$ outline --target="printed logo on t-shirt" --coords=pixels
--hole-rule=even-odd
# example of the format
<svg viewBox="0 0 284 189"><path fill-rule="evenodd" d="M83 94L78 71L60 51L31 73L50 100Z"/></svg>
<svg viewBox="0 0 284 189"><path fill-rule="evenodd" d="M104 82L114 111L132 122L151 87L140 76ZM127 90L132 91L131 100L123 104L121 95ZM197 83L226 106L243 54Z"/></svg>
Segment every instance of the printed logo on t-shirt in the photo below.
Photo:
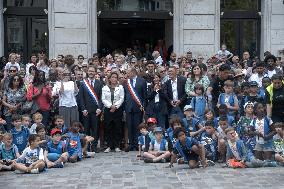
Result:
<svg viewBox="0 0 284 189"><path fill-rule="evenodd" d="M76 148L77 146L77 141L73 140L70 140L70 145L72 148Z"/></svg>

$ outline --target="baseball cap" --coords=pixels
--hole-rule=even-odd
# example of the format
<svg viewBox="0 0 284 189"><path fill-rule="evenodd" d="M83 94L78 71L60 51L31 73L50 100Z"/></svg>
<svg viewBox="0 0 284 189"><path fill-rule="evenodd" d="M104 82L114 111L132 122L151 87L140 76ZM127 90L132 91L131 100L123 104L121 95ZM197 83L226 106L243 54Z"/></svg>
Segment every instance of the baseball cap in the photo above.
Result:
<svg viewBox="0 0 284 189"><path fill-rule="evenodd" d="M155 118L154 118L148 118L147 123L155 123L156 125L157 121Z"/></svg>
<svg viewBox="0 0 284 189"><path fill-rule="evenodd" d="M193 109L191 105L187 105L184 107L184 111L191 110Z"/></svg>
<svg viewBox="0 0 284 189"><path fill-rule="evenodd" d="M258 86L258 83L255 81L251 81L250 84L250 86Z"/></svg>
<svg viewBox="0 0 284 189"><path fill-rule="evenodd" d="M62 131L56 128L54 128L53 130L52 128L50 135L51 133L51 137L52 136L58 133L59 134L63 133L61 132Z"/></svg>

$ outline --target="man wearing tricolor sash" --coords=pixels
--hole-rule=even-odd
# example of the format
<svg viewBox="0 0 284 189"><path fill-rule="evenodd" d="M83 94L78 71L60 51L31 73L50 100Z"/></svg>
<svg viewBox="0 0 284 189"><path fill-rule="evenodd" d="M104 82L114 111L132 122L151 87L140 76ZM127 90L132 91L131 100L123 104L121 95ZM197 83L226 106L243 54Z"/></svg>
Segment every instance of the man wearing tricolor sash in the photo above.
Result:
<svg viewBox="0 0 284 189"><path fill-rule="evenodd" d="M137 142L138 132L137 128L139 124L143 121L144 109L145 106L146 108L146 98L147 86L146 81L142 78L137 76L137 70L134 68L132 68L127 71L128 76L128 80L124 86L125 92L125 103L126 121L128 128L128 139L129 139L128 143L129 145L127 149L126 147L126 151L132 150L136 150L137 146Z"/></svg>
<svg viewBox="0 0 284 189"><path fill-rule="evenodd" d="M103 86L101 82L100 81L95 79L96 72L96 68L92 66L89 66L87 73L88 74L88 78L84 79L81 83L79 91L79 95L81 110L82 110L83 118L84 130L86 134L95 138L95 139L91 146L91 150L94 151L98 152L97 147L96 149L98 138L98 127L99 117L101 113L102 109L101 95Z"/></svg>

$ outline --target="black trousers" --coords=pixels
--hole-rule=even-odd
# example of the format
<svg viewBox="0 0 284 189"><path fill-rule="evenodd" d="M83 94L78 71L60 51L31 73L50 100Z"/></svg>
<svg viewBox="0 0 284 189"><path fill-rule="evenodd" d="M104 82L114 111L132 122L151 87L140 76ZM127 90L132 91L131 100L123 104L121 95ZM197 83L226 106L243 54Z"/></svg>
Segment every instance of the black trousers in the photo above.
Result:
<svg viewBox="0 0 284 189"><path fill-rule="evenodd" d="M96 145L98 141L98 122L99 120L95 113L90 113L86 116L83 116L84 131L86 135L88 135L94 137L94 144L96 147Z"/></svg>
<svg viewBox="0 0 284 189"><path fill-rule="evenodd" d="M141 112L127 112L126 115L126 120L128 129L128 133L129 145L131 149L133 149L137 147L138 143L137 144L138 138L138 127L141 122L142 124L143 117L143 113Z"/></svg>
<svg viewBox="0 0 284 189"><path fill-rule="evenodd" d="M108 147L112 148L110 149L114 149L118 147L119 147L121 139L122 122L121 119L117 119L117 120L106 121L104 126L105 130L105 136ZM105 118L106 120L106 117Z"/></svg>

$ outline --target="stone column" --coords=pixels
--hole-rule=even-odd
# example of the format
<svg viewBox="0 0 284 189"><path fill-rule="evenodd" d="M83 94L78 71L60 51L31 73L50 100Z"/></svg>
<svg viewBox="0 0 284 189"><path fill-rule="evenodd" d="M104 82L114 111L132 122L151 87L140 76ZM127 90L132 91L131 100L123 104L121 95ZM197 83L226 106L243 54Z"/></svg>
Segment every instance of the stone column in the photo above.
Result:
<svg viewBox="0 0 284 189"><path fill-rule="evenodd" d="M277 56L283 56L284 59L284 54L279 51L284 51L284 2L281 0L262 0L262 5L261 10L262 14L261 27L261 54L262 58L265 51L269 51L273 54Z"/></svg>
<svg viewBox="0 0 284 189"><path fill-rule="evenodd" d="M177 53L178 56L182 55L184 50L183 49L183 43L184 31L183 27L184 9L184 1L186 0L173 0L173 10L174 14L173 21L173 42L174 52Z"/></svg>
<svg viewBox="0 0 284 189"><path fill-rule="evenodd" d="M87 58L91 57L93 52L96 51L96 27L92 27L96 24L96 0L50 0L48 1L49 37L49 54L50 58L54 58L59 54L67 55L65 54L71 54L75 56L75 58L80 54Z"/></svg>
<svg viewBox="0 0 284 189"><path fill-rule="evenodd" d="M4 55L4 24L3 9L3 0L0 0L0 57Z"/></svg>
<svg viewBox="0 0 284 189"><path fill-rule="evenodd" d="M194 57L198 56L199 54L207 58L211 56L216 53L219 48L220 38L220 0L192 0L188 1L184 1L184 16L183 21L184 19L184 28L183 26L184 34L184 41L183 39L184 44L183 51L184 53L189 50L193 52Z"/></svg>

